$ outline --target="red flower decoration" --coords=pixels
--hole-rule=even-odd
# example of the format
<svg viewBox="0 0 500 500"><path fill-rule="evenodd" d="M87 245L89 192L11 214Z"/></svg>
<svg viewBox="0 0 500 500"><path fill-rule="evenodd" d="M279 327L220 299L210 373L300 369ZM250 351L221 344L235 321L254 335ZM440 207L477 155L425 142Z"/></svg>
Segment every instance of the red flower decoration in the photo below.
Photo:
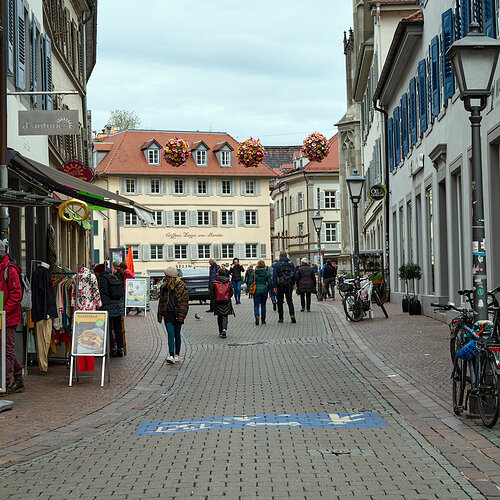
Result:
<svg viewBox="0 0 500 500"><path fill-rule="evenodd" d="M189 157L191 150L188 145L186 141L185 141L177 137L168 141L165 146L163 155L167 163L177 167L185 165L185 164Z"/></svg>
<svg viewBox="0 0 500 500"><path fill-rule="evenodd" d="M301 149L302 153L311 161L320 162L328 156L330 148L330 145L328 141L325 136L316 132L309 135L303 142L303 146Z"/></svg>
<svg viewBox="0 0 500 500"><path fill-rule="evenodd" d="M259 139L250 138L243 141L238 148L236 153L240 164L242 164L246 167L257 167L260 162L262 162L266 154L267 154Z"/></svg>

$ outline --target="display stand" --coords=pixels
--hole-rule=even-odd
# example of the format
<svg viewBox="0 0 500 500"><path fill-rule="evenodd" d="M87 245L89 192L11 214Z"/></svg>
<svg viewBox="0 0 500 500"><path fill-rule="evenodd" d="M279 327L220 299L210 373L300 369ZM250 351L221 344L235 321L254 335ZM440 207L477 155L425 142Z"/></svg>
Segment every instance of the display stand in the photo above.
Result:
<svg viewBox="0 0 500 500"><path fill-rule="evenodd" d="M71 351L69 386L72 387L73 375L73 367L76 371L75 376L79 382L78 365L78 358L87 356L98 357L102 358L101 379L101 387L104 387L104 374L107 367L108 379L108 384L110 381L110 373L109 364L105 360L109 361L108 334L108 311L75 311L73 315L73 325Z"/></svg>
<svg viewBox="0 0 500 500"><path fill-rule="evenodd" d="M127 310L132 308L139 309L144 309L145 317L147 314L147 303L149 288L149 278L134 278L125 280L125 314Z"/></svg>
<svg viewBox="0 0 500 500"><path fill-rule="evenodd" d="M5 322L6 318L4 310L0 314L1 347L0 354L0 394L4 394L7 393L6 368L6 326ZM14 402L5 400L0 400L0 412L6 410L13 408Z"/></svg>

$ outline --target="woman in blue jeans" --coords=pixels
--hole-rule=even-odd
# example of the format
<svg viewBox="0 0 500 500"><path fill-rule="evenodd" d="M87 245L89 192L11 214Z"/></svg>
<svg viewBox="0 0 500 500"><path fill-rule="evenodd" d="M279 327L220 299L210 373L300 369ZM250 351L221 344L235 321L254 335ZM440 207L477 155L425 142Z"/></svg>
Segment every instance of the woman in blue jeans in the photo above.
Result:
<svg viewBox="0 0 500 500"><path fill-rule="evenodd" d="M242 275L244 272L244 268L240 263L238 258L234 258L229 273L234 292L235 303L240 305L241 301L241 295Z"/></svg>
<svg viewBox="0 0 500 500"><path fill-rule="evenodd" d="M260 260L258 263L256 268L252 274L250 274L248 283L249 287L254 281L256 285L256 290L253 296L254 304L255 324L258 325L260 320L262 324L266 324L266 304L269 290L272 289L272 278L270 273L266 268L264 260Z"/></svg>

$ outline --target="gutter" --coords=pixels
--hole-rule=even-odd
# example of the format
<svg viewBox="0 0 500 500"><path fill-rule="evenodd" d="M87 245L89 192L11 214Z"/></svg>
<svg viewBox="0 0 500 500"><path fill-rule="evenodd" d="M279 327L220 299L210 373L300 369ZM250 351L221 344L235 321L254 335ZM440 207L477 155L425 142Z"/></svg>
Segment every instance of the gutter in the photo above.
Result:
<svg viewBox="0 0 500 500"><path fill-rule="evenodd" d="M308 180L305 172L303 172L304 179L306 183L306 198L303 202L305 201L306 211L306 216L307 234L310 234L309 227L310 227L309 222L309 209L308 200L309 186L309 182ZM308 236L308 254L310 254L310 241ZM308 255L309 261L311 261L311 255Z"/></svg>

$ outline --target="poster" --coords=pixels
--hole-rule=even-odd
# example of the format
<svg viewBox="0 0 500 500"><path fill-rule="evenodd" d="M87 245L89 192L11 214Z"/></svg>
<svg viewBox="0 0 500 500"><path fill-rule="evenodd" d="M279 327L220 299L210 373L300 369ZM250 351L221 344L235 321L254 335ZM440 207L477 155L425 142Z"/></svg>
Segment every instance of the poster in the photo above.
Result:
<svg viewBox="0 0 500 500"><path fill-rule="evenodd" d="M146 308L146 303L148 294L149 278L135 278L133 279L126 279L126 285L125 308Z"/></svg>
<svg viewBox="0 0 500 500"><path fill-rule="evenodd" d="M110 248L110 262L111 266L114 262L124 262L125 260L125 248Z"/></svg>
<svg viewBox="0 0 500 500"><path fill-rule="evenodd" d="M107 311L75 311L73 317L73 328L71 352L72 356L106 356L106 351L107 325L108 320Z"/></svg>

